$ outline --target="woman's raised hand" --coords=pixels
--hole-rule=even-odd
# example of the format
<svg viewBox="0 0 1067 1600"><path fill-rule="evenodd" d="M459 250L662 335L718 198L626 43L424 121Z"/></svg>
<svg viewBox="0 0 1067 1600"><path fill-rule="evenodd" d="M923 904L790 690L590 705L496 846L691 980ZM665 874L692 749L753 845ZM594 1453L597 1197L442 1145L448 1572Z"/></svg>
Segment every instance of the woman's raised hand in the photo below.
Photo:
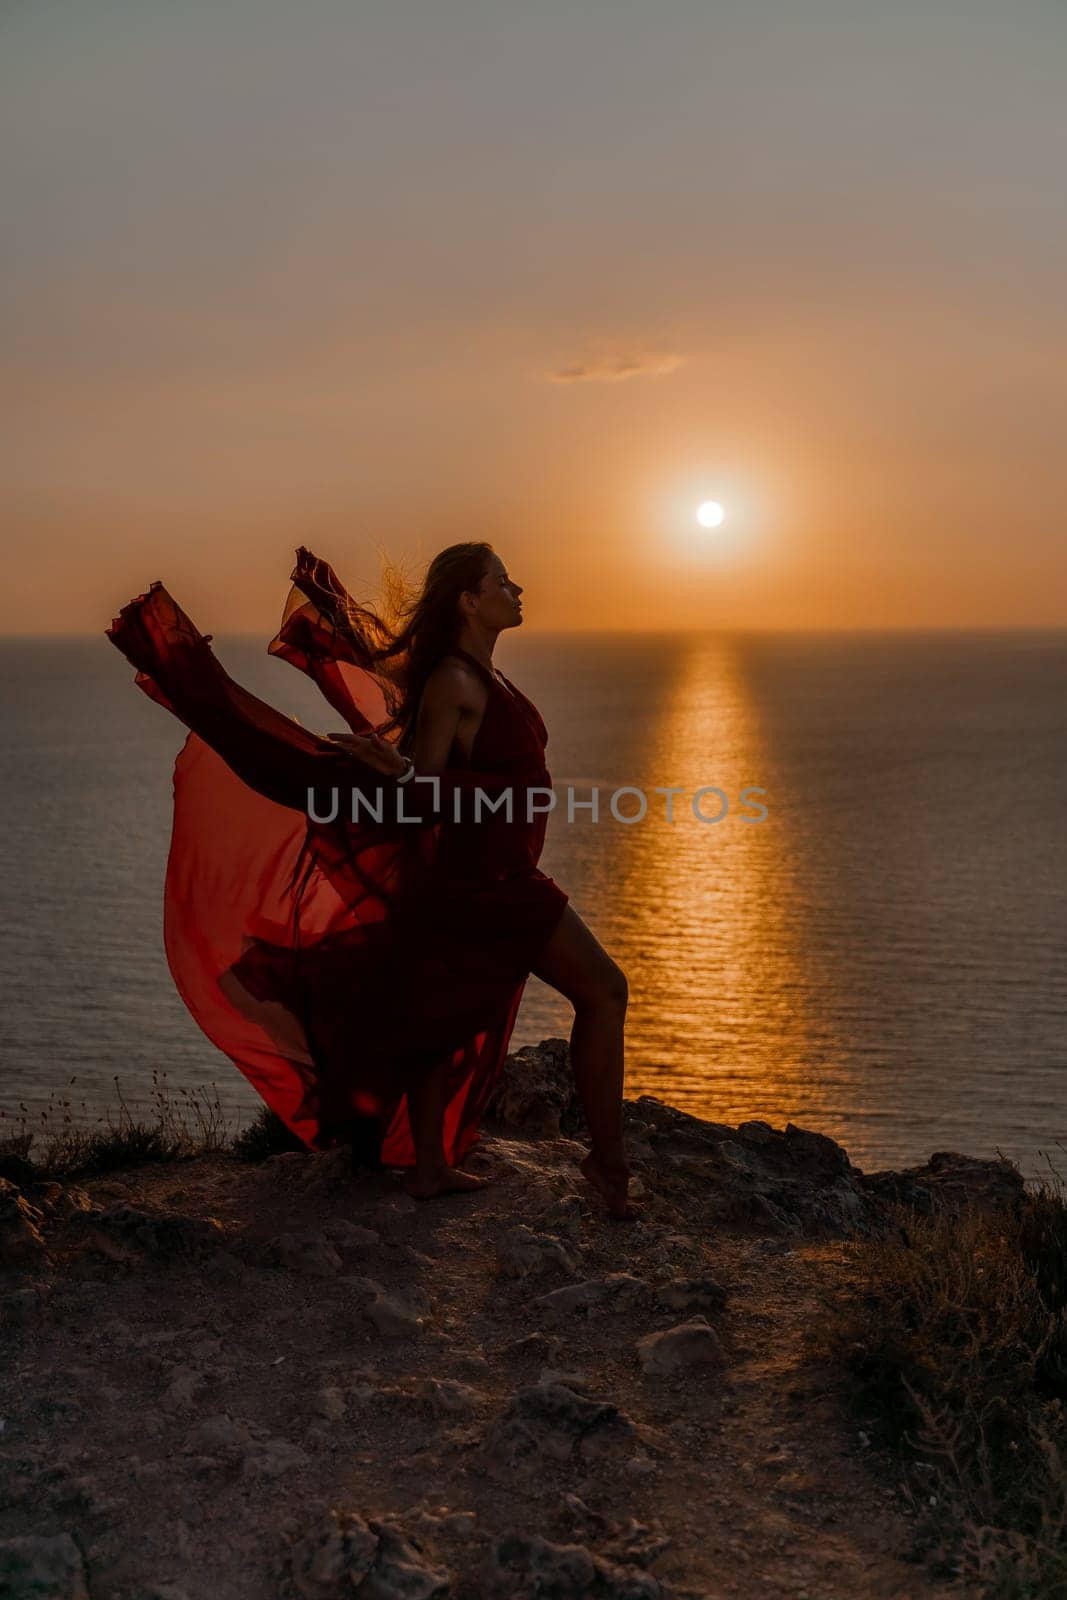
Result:
<svg viewBox="0 0 1067 1600"><path fill-rule="evenodd" d="M405 770L406 762L394 745L376 733L361 735L349 733L333 733L326 736L377 770L389 776L397 776Z"/></svg>

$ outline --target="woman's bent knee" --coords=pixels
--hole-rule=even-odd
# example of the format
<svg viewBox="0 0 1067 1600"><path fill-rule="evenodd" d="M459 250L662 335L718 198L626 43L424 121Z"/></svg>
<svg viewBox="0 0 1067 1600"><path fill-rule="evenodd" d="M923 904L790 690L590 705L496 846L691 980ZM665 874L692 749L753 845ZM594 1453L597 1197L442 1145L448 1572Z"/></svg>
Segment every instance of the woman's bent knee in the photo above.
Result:
<svg viewBox="0 0 1067 1600"><path fill-rule="evenodd" d="M603 989L604 1002L621 1011L625 1011L628 1001L629 986L626 975L620 967L613 963L606 977Z"/></svg>

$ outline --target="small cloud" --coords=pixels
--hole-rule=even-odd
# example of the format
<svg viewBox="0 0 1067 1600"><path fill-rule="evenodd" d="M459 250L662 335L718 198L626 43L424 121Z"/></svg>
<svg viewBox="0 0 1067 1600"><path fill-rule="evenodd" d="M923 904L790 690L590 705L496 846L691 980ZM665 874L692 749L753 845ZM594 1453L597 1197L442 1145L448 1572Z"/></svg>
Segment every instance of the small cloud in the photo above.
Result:
<svg viewBox="0 0 1067 1600"><path fill-rule="evenodd" d="M558 383L593 382L616 382L635 377L665 375L677 369L684 362L684 357L676 354L660 354L662 355L605 358L566 366L548 375L550 381Z"/></svg>

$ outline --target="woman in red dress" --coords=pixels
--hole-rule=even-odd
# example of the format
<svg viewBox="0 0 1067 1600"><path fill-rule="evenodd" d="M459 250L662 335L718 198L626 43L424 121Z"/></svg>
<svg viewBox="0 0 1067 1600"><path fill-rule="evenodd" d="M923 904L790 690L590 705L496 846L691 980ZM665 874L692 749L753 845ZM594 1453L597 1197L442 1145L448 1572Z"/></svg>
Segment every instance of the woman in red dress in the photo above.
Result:
<svg viewBox="0 0 1067 1600"><path fill-rule="evenodd" d="M486 1180L461 1170L491 1089L499 1076L530 971L572 1002L571 1062L592 1140L580 1169L616 1217L632 1217L622 1127L623 1034L627 980L573 909L565 892L538 868L551 800L544 723L534 705L491 662L497 636L522 621L521 591L489 544L467 542L440 552L397 628L349 596L328 564L300 548L280 631L268 650L309 674L351 729L346 735L316 736L237 684L160 582L123 608L106 633L137 669L136 684L191 729L175 766L174 819L165 890L164 938L175 984L204 1032L238 1066L281 1120L312 1150L351 1144L354 1158L410 1168L406 1186L418 1198L481 1187Z"/></svg>

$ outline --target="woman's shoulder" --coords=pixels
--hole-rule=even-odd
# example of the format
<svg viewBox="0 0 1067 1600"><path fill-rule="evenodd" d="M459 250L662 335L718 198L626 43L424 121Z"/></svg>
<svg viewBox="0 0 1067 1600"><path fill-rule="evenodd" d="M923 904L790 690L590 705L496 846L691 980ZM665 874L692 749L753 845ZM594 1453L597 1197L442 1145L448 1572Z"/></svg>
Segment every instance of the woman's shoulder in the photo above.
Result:
<svg viewBox="0 0 1067 1600"><path fill-rule="evenodd" d="M431 677L439 675L443 678L450 678L454 681L482 681L485 675L484 671L466 655L453 652L447 652L440 657L431 670Z"/></svg>
<svg viewBox="0 0 1067 1600"><path fill-rule="evenodd" d="M462 657L447 653L439 659L432 668L426 681L426 691L448 698L457 697L463 700L476 699L480 704L488 684L476 667Z"/></svg>

